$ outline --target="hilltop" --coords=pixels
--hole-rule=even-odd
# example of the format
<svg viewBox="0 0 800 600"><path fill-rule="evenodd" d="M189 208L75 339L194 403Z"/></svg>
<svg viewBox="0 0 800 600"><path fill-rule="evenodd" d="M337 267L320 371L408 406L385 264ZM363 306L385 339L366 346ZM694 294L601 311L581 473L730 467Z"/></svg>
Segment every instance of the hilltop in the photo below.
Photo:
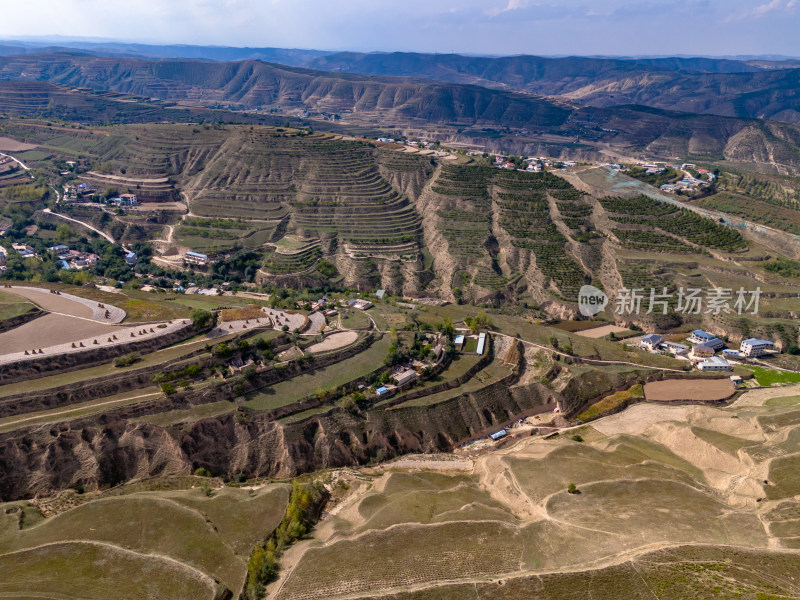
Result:
<svg viewBox="0 0 800 600"><path fill-rule="evenodd" d="M417 137L434 136L443 141L501 151L601 161L604 157L645 153L667 159L684 155L749 163L784 175L800 170L800 126L788 123L685 113L639 106L580 107L564 100L460 84L442 83L428 80L331 73L251 61L225 63L192 61L125 59L56 54L0 57L0 80L25 80L4 85L7 106L16 114L82 119L88 122L163 120L164 113L153 111L152 100L143 101L151 107L139 109L143 98L179 103L173 120L192 120L180 112L186 108L197 119L275 123L279 114L322 122L327 130L377 134L389 131ZM104 97L98 111L92 109L98 98L83 99L75 110L75 86L134 97L130 107L115 105L116 111L111 113ZM60 84L62 88L41 89L42 81ZM196 112L203 109L225 109L219 113ZM31 97L49 96L48 100L31 101Z"/></svg>

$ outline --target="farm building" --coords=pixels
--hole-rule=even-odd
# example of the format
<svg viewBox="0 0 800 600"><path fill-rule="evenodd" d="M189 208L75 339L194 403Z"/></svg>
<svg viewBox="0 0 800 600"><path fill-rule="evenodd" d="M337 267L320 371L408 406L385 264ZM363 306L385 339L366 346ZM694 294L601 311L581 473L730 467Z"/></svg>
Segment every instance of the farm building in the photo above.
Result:
<svg viewBox="0 0 800 600"><path fill-rule="evenodd" d="M376 393L380 396L384 396L388 394L389 393L389 389L385 386L381 386L376 389Z"/></svg>
<svg viewBox="0 0 800 600"><path fill-rule="evenodd" d="M713 339L716 339L714 335L709 333L702 330L694 330L689 337L688 341L694 344L701 344Z"/></svg>
<svg viewBox="0 0 800 600"><path fill-rule="evenodd" d="M495 441L500 439L506 436L508 431L504 430L500 430L496 432L489 435L490 438Z"/></svg>
<svg viewBox="0 0 800 600"><path fill-rule="evenodd" d="M465 336L462 334L457 334L454 339L454 343L456 350L460 352L463 348L465 340Z"/></svg>
<svg viewBox="0 0 800 600"><path fill-rule="evenodd" d="M689 350L689 347L683 344L667 341L665 341L660 344L660 348L671 354L675 356L683 356L687 354Z"/></svg>
<svg viewBox="0 0 800 600"><path fill-rule="evenodd" d="M478 337L478 343L476 351L476 354L483 355L485 351L487 337L485 332L481 332Z"/></svg>
<svg viewBox="0 0 800 600"><path fill-rule="evenodd" d="M705 359L714 356L717 351L711 346L703 344L698 344L692 348L691 354L693 359Z"/></svg>
<svg viewBox="0 0 800 600"><path fill-rule="evenodd" d="M400 387L410 384L417 380L418 376L414 370L410 369L407 369L400 371L393 375L394 380L397 382L397 386Z"/></svg>
<svg viewBox="0 0 800 600"><path fill-rule="evenodd" d="M757 357L766 354L768 350L774 350L774 344L770 341L753 338L749 338L742 341L740 347L740 353L747 357Z"/></svg>
<svg viewBox="0 0 800 600"><path fill-rule="evenodd" d="M733 349L725 349L721 352L725 358L731 358L735 359L742 358L742 354L737 350Z"/></svg>
<svg viewBox="0 0 800 600"><path fill-rule="evenodd" d="M373 303L369 301L361 299L352 299L347 302L347 305L353 308L360 310L367 310L373 306Z"/></svg>
<svg viewBox="0 0 800 600"><path fill-rule="evenodd" d="M652 352L656 350L661 343L663 339L661 335L655 334L650 334L643 337L640 342L640 347L644 348Z"/></svg>
<svg viewBox="0 0 800 600"><path fill-rule="evenodd" d="M187 251L184 256L185 261L191 264L204 265L208 264L209 260L207 255L190 251Z"/></svg>
<svg viewBox="0 0 800 600"><path fill-rule="evenodd" d="M125 263L131 266L135 265L137 261L137 256L135 252L128 252L125 256Z"/></svg>
<svg viewBox="0 0 800 600"><path fill-rule="evenodd" d="M713 356L697 365L701 371L731 371L733 368L724 357Z"/></svg>

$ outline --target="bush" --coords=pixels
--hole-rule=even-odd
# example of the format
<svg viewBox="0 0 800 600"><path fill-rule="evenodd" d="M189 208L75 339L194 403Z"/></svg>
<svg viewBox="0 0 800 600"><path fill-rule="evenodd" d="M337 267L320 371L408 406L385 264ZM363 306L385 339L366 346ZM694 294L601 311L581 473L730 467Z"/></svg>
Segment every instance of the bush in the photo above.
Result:
<svg viewBox="0 0 800 600"><path fill-rule="evenodd" d="M113 363L115 367L120 368L130 366L142 360L141 354L133 352L116 358Z"/></svg>
<svg viewBox="0 0 800 600"><path fill-rule="evenodd" d="M580 443L584 441L584 440L581 435L576 434L571 437L572 440Z"/></svg>
<svg viewBox="0 0 800 600"><path fill-rule="evenodd" d="M170 382L165 382L160 385L161 390L166 396L170 396L174 394L176 390L175 386Z"/></svg>
<svg viewBox="0 0 800 600"><path fill-rule="evenodd" d="M574 483L570 483L567 489L568 493L573 494L577 494L580 492L579 491Z"/></svg>
<svg viewBox="0 0 800 600"><path fill-rule="evenodd" d="M190 312L190 318L195 329L203 329L209 326L213 319L213 314L208 311L200 309L195 309Z"/></svg>
<svg viewBox="0 0 800 600"><path fill-rule="evenodd" d="M199 467L194 471L194 475L196 476L203 477L211 477L211 474L209 470L203 467Z"/></svg>

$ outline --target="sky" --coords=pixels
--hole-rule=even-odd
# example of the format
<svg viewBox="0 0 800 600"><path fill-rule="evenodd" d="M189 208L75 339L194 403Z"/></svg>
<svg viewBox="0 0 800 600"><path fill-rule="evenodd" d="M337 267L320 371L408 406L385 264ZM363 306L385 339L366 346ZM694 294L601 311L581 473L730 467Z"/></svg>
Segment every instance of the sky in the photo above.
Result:
<svg viewBox="0 0 800 600"><path fill-rule="evenodd" d="M558 55L777 55L800 56L800 0L505 0L27 0L23 2L4 1L0 15L0 39L19 39L26 36L88 37L129 42L323 49L328 50L450 52L498 55L519 54Z"/></svg>

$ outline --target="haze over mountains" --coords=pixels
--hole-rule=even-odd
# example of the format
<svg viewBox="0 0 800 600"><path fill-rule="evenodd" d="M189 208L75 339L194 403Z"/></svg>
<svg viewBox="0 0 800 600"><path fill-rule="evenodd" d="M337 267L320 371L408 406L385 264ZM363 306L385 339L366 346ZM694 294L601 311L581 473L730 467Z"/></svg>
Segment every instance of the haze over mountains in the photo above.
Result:
<svg viewBox="0 0 800 600"><path fill-rule="evenodd" d="M582 104L602 107L631 104L703 114L800 122L800 103L796 96L800 78L800 60L772 60L761 58L741 59L694 57L640 58L611 58L516 56L494 57L400 52L386 53L333 52L314 50L174 45L155 45L102 42L64 42L48 46L29 42L10 41L0 45L0 56L61 52L116 57L206 60L218 62L256 60L323 71L380 76L421 78L450 83L479 85L486 88L560 97Z"/></svg>
<svg viewBox="0 0 800 600"><path fill-rule="evenodd" d="M800 167L800 129L796 124L751 119L767 107L771 113L792 117L799 114L791 87L779 90L759 89L751 94L735 96L740 89L731 84L731 101L751 116L735 118L704 114L668 111L634 104L622 98L619 106L583 107L575 100L413 77L394 77L322 71L250 60L234 62L104 57L75 53L0 56L0 80L48 82L59 85L122 93L197 106L311 117L339 115L353 125L366 127L374 133L397 132L407 135L433 135L442 140L480 146L490 150L597 160L609 149L627 155L644 152L668 160L685 155L754 163L774 173L793 173ZM604 61L597 59L572 59L572 83L560 83L562 90L579 89L582 81L591 88L588 77L578 77L577 63L602 64L609 73L631 68L625 61ZM776 78L779 82L800 75L800 70L787 70L718 75L722 77ZM551 67L557 59L546 59L540 81L555 81L559 73ZM686 91L678 91L675 102L692 105L705 102ZM659 63L644 79L677 77ZM717 75L704 73L684 76L712 78ZM666 94L652 100L667 103ZM640 95L652 93L640 85ZM715 92L708 95L724 102ZM27 87L18 93L29 94Z"/></svg>

